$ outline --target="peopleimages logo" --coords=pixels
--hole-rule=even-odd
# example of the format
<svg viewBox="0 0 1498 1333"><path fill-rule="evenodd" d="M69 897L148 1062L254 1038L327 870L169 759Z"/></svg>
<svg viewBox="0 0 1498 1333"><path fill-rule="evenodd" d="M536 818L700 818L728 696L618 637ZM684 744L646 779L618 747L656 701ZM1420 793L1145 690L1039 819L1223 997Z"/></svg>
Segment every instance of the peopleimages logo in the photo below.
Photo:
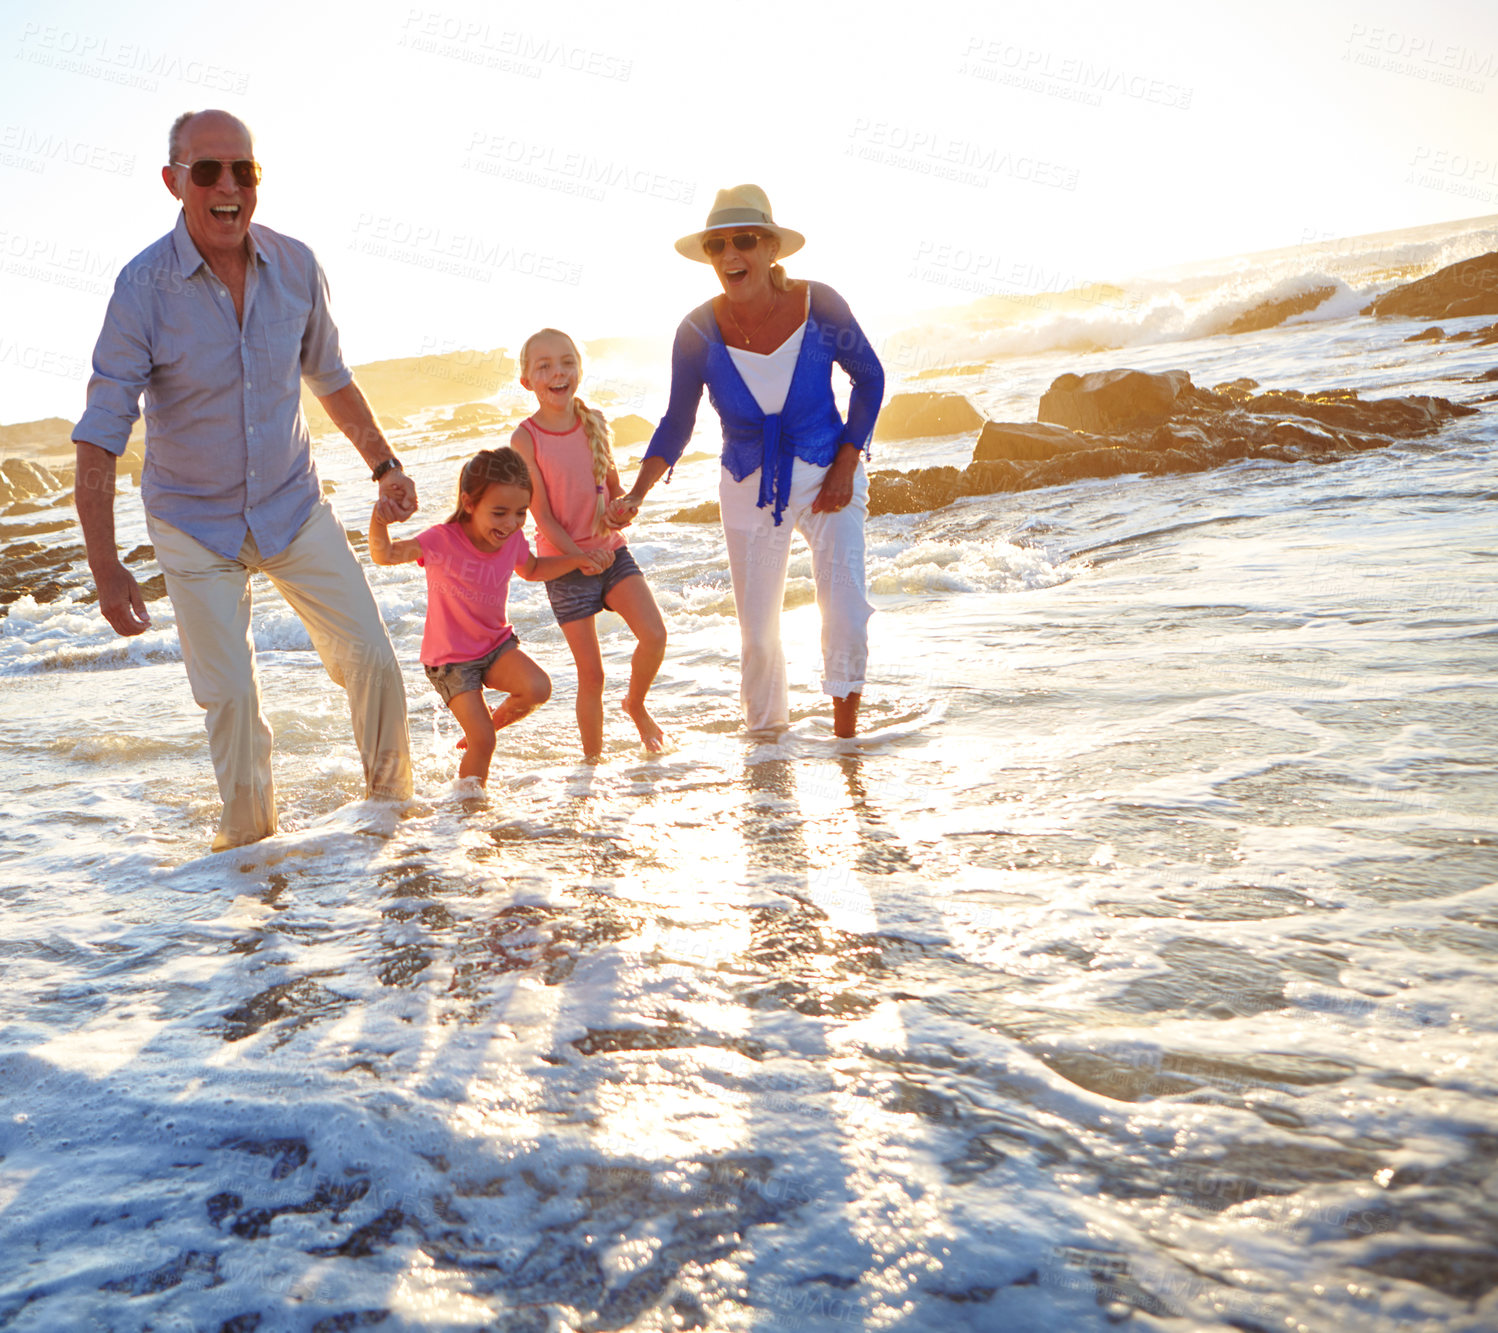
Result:
<svg viewBox="0 0 1498 1333"><path fill-rule="evenodd" d="M0 366L72 380L82 380L89 366L81 357L53 349L17 343L0 336Z"/></svg>
<svg viewBox="0 0 1498 1333"><path fill-rule="evenodd" d="M645 168L638 163L622 162L555 145L532 142L509 135L474 130L462 165L471 170L601 201L609 190L659 199L664 202L690 204L696 198L696 183Z"/></svg>
<svg viewBox="0 0 1498 1333"><path fill-rule="evenodd" d="M385 259L449 275L488 283L497 271L575 286L581 281L582 265L557 256L517 248L500 238L489 239L470 233L452 232L440 226L386 215L359 213L348 248L368 257Z"/></svg>
<svg viewBox="0 0 1498 1333"><path fill-rule="evenodd" d="M174 82L211 91L244 94L248 90L249 76L213 62L131 42L119 42L106 34L88 33L62 26L25 23L17 56L27 62L149 92L158 91L161 81Z"/></svg>
<svg viewBox="0 0 1498 1333"><path fill-rule="evenodd" d="M1498 73L1498 58L1491 49L1481 50L1429 34L1360 24L1352 25L1342 59L1358 66L1402 75L1438 85L1476 93L1485 93L1488 79Z"/></svg>
<svg viewBox="0 0 1498 1333"><path fill-rule="evenodd" d="M862 160L900 168L931 177L984 188L999 178L1074 192L1079 181L1079 169L976 140L950 136L937 129L859 117L850 130L845 154Z"/></svg>
<svg viewBox="0 0 1498 1333"><path fill-rule="evenodd" d="M1405 183L1439 191L1485 204L1498 203L1498 157L1488 158L1420 145L1414 153Z"/></svg>
<svg viewBox="0 0 1498 1333"><path fill-rule="evenodd" d="M75 166L117 175L133 175L136 162L135 156L51 132L42 132L20 124L9 124L0 129L0 149L7 160L12 153L23 162L40 164L26 169L41 171L47 163L60 161ZM9 166L22 163L6 161Z"/></svg>
<svg viewBox="0 0 1498 1333"><path fill-rule="evenodd" d="M96 295L109 295L122 262L119 257L69 245L54 238L0 229L0 272Z"/></svg>
<svg viewBox="0 0 1498 1333"><path fill-rule="evenodd" d="M1171 109L1189 110L1195 89L1110 63L1098 65L1076 56L1065 55L1003 39L993 39L974 36L964 40L958 72L977 79L1100 107L1104 95L1118 96Z"/></svg>
<svg viewBox="0 0 1498 1333"><path fill-rule="evenodd" d="M412 7L402 25L398 44L408 49L502 72L538 79L548 69L558 69L613 81L628 81L632 72L632 61L611 53L517 30L496 29L486 22L437 10Z"/></svg>

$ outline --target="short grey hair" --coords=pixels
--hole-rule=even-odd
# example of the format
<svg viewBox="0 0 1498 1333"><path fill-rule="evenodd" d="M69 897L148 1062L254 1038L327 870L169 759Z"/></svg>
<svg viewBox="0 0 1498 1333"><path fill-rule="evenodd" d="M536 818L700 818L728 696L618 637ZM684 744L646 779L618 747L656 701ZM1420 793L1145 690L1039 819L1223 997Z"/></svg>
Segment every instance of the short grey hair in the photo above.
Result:
<svg viewBox="0 0 1498 1333"><path fill-rule="evenodd" d="M190 110L180 114L172 124L169 133L169 149L168 164L182 161L183 152L181 145L182 132L189 121L196 116L198 112Z"/></svg>

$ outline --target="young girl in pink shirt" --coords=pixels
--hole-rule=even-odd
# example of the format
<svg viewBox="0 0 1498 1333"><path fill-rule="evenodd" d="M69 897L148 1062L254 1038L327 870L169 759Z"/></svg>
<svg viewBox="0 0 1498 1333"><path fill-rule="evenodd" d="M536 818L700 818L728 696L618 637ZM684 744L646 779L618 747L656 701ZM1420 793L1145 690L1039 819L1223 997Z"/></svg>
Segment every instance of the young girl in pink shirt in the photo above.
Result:
<svg viewBox="0 0 1498 1333"><path fill-rule="evenodd" d="M427 570L428 604L421 653L427 676L464 730L459 777L486 783L498 732L548 700L552 686L546 673L523 651L505 613L511 573L531 581L555 578L575 570L598 572L600 558L579 549L570 555L532 555L523 530L533 484L525 462L511 447L478 452L461 470L455 510L444 523L433 525L412 539L392 540L387 528L394 515L384 499L375 506L368 531L371 560L380 566L416 561ZM484 687L504 692L506 698L490 712L484 700Z"/></svg>
<svg viewBox="0 0 1498 1333"><path fill-rule="evenodd" d="M602 754L604 729L604 672L595 619L605 607L621 616L637 639L623 709L632 718L646 751L658 754L664 747L664 735L646 707L646 697L664 658L667 631L650 589L618 530L604 523L608 503L623 491L610 449L610 433L603 416L576 396L582 366L577 349L569 335L548 327L530 336L518 357L521 383L536 395L538 410L514 432L511 444L531 469L537 550L544 556L573 557L598 554L599 571L582 568L546 580L551 606L574 657L578 674L576 713L584 755L592 759Z"/></svg>

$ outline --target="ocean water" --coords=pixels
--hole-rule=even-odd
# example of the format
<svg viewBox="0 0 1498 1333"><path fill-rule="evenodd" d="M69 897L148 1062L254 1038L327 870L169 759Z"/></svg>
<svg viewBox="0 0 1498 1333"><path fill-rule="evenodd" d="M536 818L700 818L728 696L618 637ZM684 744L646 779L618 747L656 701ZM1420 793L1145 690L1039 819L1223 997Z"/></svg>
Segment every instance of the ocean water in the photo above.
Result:
<svg viewBox="0 0 1498 1333"><path fill-rule="evenodd" d="M1497 417L1492 406L1431 438L1318 466L1252 462L1197 475L1086 481L869 522L874 655L862 738L837 742L817 694L816 619L804 549L793 562L786 614L794 725L778 743L753 743L737 729L736 626L718 529L663 521L714 492L713 417L703 408L700 450L651 501L632 537L673 636L653 701L675 748L646 757L616 713L603 763L578 763L570 660L538 587L511 591L521 639L555 679L553 703L503 735L488 794L454 784L456 728L420 675L423 588L414 566L370 572L408 676L419 795L406 809L364 802L346 715L295 617L262 585L254 618L285 828L257 847L207 856L217 797L165 600L139 640L117 640L86 604L20 600L0 623L0 905L0 1328L20 1330L1039 1330L1485 1330L1498 1328L1498 703ZM1332 312L1235 339L1181 326L1110 352L986 350L957 368L906 365L913 386L967 391L991 417L1026 419L1054 375L1124 364L1288 387L1477 397L1495 349L1402 341L1421 325ZM447 505L458 463L483 442L415 424L397 441L433 517ZM320 459L348 526L364 527L369 486L345 447ZM880 446L877 466L966 460L972 436ZM600 623L617 699L633 641L607 616ZM119 501L121 548L146 540L136 499Z"/></svg>

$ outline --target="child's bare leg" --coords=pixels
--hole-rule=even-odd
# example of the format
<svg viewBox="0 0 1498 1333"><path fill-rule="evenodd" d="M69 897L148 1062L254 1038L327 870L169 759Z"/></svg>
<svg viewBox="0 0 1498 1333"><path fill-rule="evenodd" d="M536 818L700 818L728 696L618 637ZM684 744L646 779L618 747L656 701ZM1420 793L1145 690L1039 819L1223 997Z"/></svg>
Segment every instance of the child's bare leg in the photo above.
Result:
<svg viewBox="0 0 1498 1333"><path fill-rule="evenodd" d="M589 616L565 623L561 627L572 653L577 670L576 715L584 756L591 759L601 755L603 748L604 724L603 693L605 677L594 617Z"/></svg>
<svg viewBox="0 0 1498 1333"><path fill-rule="evenodd" d="M664 734L646 707L646 697L663 662L667 639L665 625L645 577L632 575L615 586L606 597L606 604L623 618L638 641L632 657L630 681L623 708L634 721L645 749L652 753L662 752L665 741Z"/></svg>
<svg viewBox="0 0 1498 1333"><path fill-rule="evenodd" d="M549 699L551 691L551 682L545 671L518 648L505 653L491 665L484 678L485 687L506 693L506 697L490 714L494 730L503 729L524 717Z"/></svg>
<svg viewBox="0 0 1498 1333"><path fill-rule="evenodd" d="M857 716L861 698L861 693L851 693L846 696L833 698L834 721L834 735L843 739L856 735Z"/></svg>
<svg viewBox="0 0 1498 1333"><path fill-rule="evenodd" d="M486 783L495 748L495 728L485 704L482 690L473 690L454 696L448 706L464 730L464 738L461 745L463 756L460 762L459 777L477 777L480 783Z"/></svg>

